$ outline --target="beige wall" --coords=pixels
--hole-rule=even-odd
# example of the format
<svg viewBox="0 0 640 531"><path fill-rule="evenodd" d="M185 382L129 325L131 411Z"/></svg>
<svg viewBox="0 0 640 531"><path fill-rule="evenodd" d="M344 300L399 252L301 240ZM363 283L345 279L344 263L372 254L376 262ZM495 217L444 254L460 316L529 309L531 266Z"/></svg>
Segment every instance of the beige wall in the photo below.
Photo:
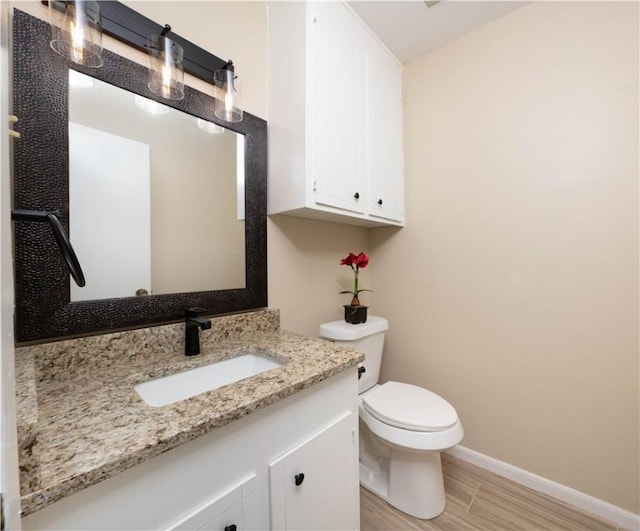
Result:
<svg viewBox="0 0 640 531"><path fill-rule="evenodd" d="M639 513L638 189L638 3L535 2L405 66L405 149L407 176L407 227L392 235L388 230L374 231L373 278L376 311L389 317L391 324L382 377L423 385L446 397L457 408L465 429L464 446Z"/></svg>
<svg viewBox="0 0 640 531"><path fill-rule="evenodd" d="M320 323L344 318L343 304L349 304L351 297L338 292L353 289L353 273L349 267L339 265L340 259L352 252L357 253L363 251L370 255L367 230L350 226L280 215L271 217L269 227L269 306L280 309L282 328L313 336L317 335ZM371 288L370 268L364 268L360 274L359 283L361 288ZM360 301L367 305L371 299L370 293L363 293Z"/></svg>

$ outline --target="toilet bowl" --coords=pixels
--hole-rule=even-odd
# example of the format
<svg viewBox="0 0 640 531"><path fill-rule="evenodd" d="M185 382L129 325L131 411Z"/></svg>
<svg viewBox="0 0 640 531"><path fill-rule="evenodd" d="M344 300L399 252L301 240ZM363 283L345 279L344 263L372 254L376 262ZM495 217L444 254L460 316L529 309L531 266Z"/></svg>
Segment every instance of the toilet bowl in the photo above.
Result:
<svg viewBox="0 0 640 531"><path fill-rule="evenodd" d="M359 382L360 452L360 484L404 513L423 519L434 518L444 510L446 504L440 456L440 452L456 445L463 439L463 429L455 410L447 401L431 391L414 385L392 381L378 384L385 332L388 328L388 320L375 316L369 316L367 322L355 325L340 320L320 325L320 336L365 352L364 369Z"/></svg>

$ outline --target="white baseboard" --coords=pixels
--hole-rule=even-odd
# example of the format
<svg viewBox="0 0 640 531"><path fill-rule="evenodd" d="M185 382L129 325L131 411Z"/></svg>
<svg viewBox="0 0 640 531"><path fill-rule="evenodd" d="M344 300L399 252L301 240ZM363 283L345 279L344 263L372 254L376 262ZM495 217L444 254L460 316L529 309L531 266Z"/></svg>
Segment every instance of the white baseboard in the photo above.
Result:
<svg viewBox="0 0 640 531"><path fill-rule="evenodd" d="M451 455L520 484L559 500L612 523L627 530L640 531L640 516L625 510L609 503L532 473L462 446L457 446L445 452Z"/></svg>

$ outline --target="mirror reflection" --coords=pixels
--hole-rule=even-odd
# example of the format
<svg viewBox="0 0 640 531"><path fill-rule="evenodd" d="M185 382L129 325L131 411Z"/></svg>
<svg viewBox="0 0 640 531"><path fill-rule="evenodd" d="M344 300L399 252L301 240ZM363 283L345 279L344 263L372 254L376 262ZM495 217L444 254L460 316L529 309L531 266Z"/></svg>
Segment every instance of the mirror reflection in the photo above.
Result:
<svg viewBox="0 0 640 531"><path fill-rule="evenodd" d="M71 284L71 301L245 288L244 157L244 136L224 128L69 69L69 179L70 237L83 268L87 283L83 289Z"/></svg>

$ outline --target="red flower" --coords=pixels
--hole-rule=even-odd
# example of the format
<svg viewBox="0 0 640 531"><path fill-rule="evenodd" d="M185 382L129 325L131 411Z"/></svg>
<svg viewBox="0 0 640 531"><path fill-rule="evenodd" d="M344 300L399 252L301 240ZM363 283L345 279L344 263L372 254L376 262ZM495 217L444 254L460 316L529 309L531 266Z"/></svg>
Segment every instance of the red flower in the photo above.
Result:
<svg viewBox="0 0 640 531"><path fill-rule="evenodd" d="M340 265L347 265L351 267L355 274L354 283L354 291L343 291L339 293L349 293L353 295L351 306L360 306L360 302L358 296L361 291L372 291L367 289L359 289L358 282L358 277L359 269L367 266L369 262L369 257L363 252L361 252L357 255L351 253L340 261Z"/></svg>
<svg viewBox="0 0 640 531"><path fill-rule="evenodd" d="M346 257L341 260L340 265L348 265L356 269L361 268L365 268L369 262L369 257L363 252L361 252L357 255L351 253Z"/></svg>

